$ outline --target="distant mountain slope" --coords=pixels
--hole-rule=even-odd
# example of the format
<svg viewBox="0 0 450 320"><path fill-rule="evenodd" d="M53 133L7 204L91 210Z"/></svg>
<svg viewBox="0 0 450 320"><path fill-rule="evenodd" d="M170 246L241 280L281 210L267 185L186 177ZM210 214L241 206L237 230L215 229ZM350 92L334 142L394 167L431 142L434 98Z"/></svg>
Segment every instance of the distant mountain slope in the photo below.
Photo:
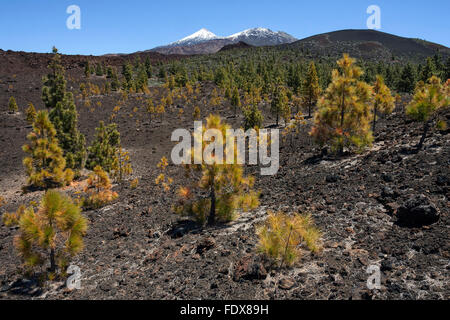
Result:
<svg viewBox="0 0 450 320"><path fill-rule="evenodd" d="M155 48L150 50L164 54L208 54L217 52L225 46L241 42L244 42L252 46L270 46L289 43L296 41L297 39L286 33L281 31L277 32L264 28L253 28L232 35L227 37L219 37L206 29L202 29L191 35L168 45Z"/></svg>
<svg viewBox="0 0 450 320"><path fill-rule="evenodd" d="M250 45L242 41L240 41L240 42L232 44L229 44L220 49L220 52L229 50L236 49L252 48L253 46Z"/></svg>
<svg viewBox="0 0 450 320"><path fill-rule="evenodd" d="M211 40L200 42L194 44L188 45L171 45L160 47L155 48L147 51L154 52L166 55L171 55L175 54L182 55L208 54L216 53L222 48L227 45L233 43L232 41L225 39L214 39L216 40Z"/></svg>
<svg viewBox="0 0 450 320"><path fill-rule="evenodd" d="M331 32L317 35L302 39L287 45L287 47L305 50L314 55L337 56L348 53L352 56L368 59L387 60L398 59L421 60L425 57L438 53L445 57L450 55L450 49L444 46L419 39L410 38L406 38L374 30L351 30L353 29Z"/></svg>

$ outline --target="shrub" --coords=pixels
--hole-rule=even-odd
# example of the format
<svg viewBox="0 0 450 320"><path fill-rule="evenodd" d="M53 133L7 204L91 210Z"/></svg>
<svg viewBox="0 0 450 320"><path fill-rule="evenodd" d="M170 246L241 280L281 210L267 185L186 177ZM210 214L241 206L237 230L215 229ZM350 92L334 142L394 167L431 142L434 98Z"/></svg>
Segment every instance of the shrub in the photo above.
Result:
<svg viewBox="0 0 450 320"><path fill-rule="evenodd" d="M130 183L130 188L132 189L136 189L139 183L139 179L137 178L133 179Z"/></svg>
<svg viewBox="0 0 450 320"><path fill-rule="evenodd" d="M155 180L155 184L157 185L161 185L161 186L165 192L166 192L170 190L170 186L173 182L173 178L168 177L166 172L168 164L168 161L166 157L162 157L158 164L157 165L158 168L161 172Z"/></svg>
<svg viewBox="0 0 450 320"><path fill-rule="evenodd" d="M19 225L19 235L14 238L15 246L24 262L26 268L32 270L39 266L43 266L49 259L50 265L50 272L55 272L59 266L60 272L64 272L70 261L70 259L83 249L83 237L86 233L88 224L87 219L82 216L80 208L74 204L71 198L54 190L50 190L45 193L36 212L33 207L21 206L14 214L5 214L3 218L4 223L9 226L15 225Z"/></svg>
<svg viewBox="0 0 450 320"><path fill-rule="evenodd" d="M89 176L87 182L88 186L84 189L89 195L89 197L83 201L83 207L88 208L96 209L101 207L114 200L118 197L117 193L111 190L112 186L108 175L101 167L97 165Z"/></svg>
<svg viewBox="0 0 450 320"><path fill-rule="evenodd" d="M280 263L281 268L284 265L290 266L298 260L301 254L300 245L304 244L307 248L313 252L318 252L320 249L319 241L321 234L319 230L314 225L311 215L301 215L296 213L291 215L281 212L270 212L265 224L256 231L259 237L259 251L265 255L275 263Z"/></svg>

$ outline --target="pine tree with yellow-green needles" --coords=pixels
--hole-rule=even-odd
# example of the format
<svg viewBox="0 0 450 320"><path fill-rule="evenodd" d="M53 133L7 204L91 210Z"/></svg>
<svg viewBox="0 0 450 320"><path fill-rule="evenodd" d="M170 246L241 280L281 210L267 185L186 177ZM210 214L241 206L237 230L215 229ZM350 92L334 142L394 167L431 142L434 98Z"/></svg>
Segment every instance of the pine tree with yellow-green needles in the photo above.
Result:
<svg viewBox="0 0 450 320"><path fill-rule="evenodd" d="M321 145L330 144L333 150L342 154L344 147L358 151L360 151L372 143L373 139L372 133L370 129L370 120L372 115L370 102L372 95L372 90L371 86L360 80L362 74L362 70L354 64L355 60L344 54L343 58L337 61L340 71L333 69L332 76L332 81L318 103L318 109L314 117L314 125L310 133L317 143Z"/></svg>
<svg viewBox="0 0 450 320"><path fill-rule="evenodd" d="M307 107L308 111L308 117L311 117L312 107L316 105L320 94L320 87L318 82L318 78L316 68L314 62L311 62L309 68L308 72L304 81L301 88L303 105Z"/></svg>
<svg viewBox="0 0 450 320"><path fill-rule="evenodd" d="M44 265L46 261L50 260L50 272L55 272L59 266L60 272L64 272L71 258L83 249L83 237L86 233L88 224L87 219L82 216L80 208L74 204L71 198L54 190L49 190L44 195L37 210L32 207L21 206L16 213L9 214L5 214L3 218L4 223L9 226L18 225L20 234L14 238L14 242L17 249L27 268L32 270L37 267Z"/></svg>
<svg viewBox="0 0 450 320"><path fill-rule="evenodd" d="M25 144L22 148L29 156L24 158L23 162L28 176L28 183L33 186L45 188L52 187L57 187L65 185L71 182L74 174L71 169L65 169L66 162L63 156L63 152L59 145L56 136L56 131L51 122L46 111L41 111L37 113L36 118L33 124L33 131L27 137L29 143Z"/></svg>
<svg viewBox="0 0 450 320"><path fill-rule="evenodd" d="M290 266L298 260L301 254L299 246L303 243L310 250L315 253L320 250L319 240L321 236L319 229L315 226L311 215L289 214L281 212L270 212L266 222L257 231L259 238L259 251L264 254L275 263L280 263L280 268L284 265Z"/></svg>
<svg viewBox="0 0 450 320"><path fill-rule="evenodd" d="M28 104L28 108L26 110L26 120L31 126L35 120L37 113L35 108L33 104L31 102Z"/></svg>
<svg viewBox="0 0 450 320"><path fill-rule="evenodd" d="M16 113L18 110L18 106L14 97L10 97L8 106L9 108L9 112L12 113Z"/></svg>
<svg viewBox="0 0 450 320"><path fill-rule="evenodd" d="M383 114L391 114L395 106L395 98L391 94L390 89L385 85L383 77L381 75L377 75L375 84L373 88L373 102L374 106L373 111L373 124L372 128L373 132L375 132L377 117L377 113L379 112Z"/></svg>
<svg viewBox="0 0 450 320"><path fill-rule="evenodd" d="M438 77L432 76L427 83L419 82L416 87L412 101L409 104L406 109L406 114L414 120L423 122L424 124L422 136L417 146L417 150L421 149L426 138L427 133L435 121L437 126L440 130L446 128L446 122L438 119L437 112L440 108L448 107L450 103L450 98L449 94L450 82L449 80L443 85Z"/></svg>
<svg viewBox="0 0 450 320"><path fill-rule="evenodd" d="M175 212L181 214L194 217L196 221L202 224L207 221L209 225L213 225L216 221L225 222L231 221L237 217L237 209L248 210L256 208L259 204L258 193L253 190L254 180L253 176L244 176L242 165L238 164L235 158L234 164L221 164L216 161L220 151L216 148L212 148L211 143L218 148L223 148L224 144L219 135L215 138L214 142L206 142L201 137L208 129L215 129L221 132L222 140L226 135L226 130L230 128L227 124L223 122L219 116L210 115L206 120L206 125L203 129L202 135L198 134L194 134L194 139L197 139L202 147L201 155L206 156L200 164L195 164L200 159L195 160L194 148L191 150L190 155L193 164L186 164L186 169L187 179L191 184L183 186L179 189L179 201L175 208Z"/></svg>
<svg viewBox="0 0 450 320"><path fill-rule="evenodd" d="M114 200L118 197L117 193L111 190L112 186L109 178L107 173L98 165L97 165L89 176L87 182L87 186L85 190L89 195L89 197L83 201L83 206L86 208L91 208L96 209L101 207Z"/></svg>

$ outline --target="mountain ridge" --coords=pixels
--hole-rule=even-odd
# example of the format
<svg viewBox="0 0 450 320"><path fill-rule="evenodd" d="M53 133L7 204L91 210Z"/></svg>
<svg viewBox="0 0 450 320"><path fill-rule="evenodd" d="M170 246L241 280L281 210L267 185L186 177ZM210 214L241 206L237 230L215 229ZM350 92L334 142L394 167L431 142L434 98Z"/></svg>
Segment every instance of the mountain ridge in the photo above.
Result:
<svg viewBox="0 0 450 320"><path fill-rule="evenodd" d="M222 48L227 45L243 42L251 46L264 46L291 43L297 40L296 38L283 31L278 31L276 32L266 28L257 27L249 29L224 37L219 37L207 29L203 28L192 34L180 40L176 41L164 46L159 46L150 50L148 50L165 54L205 54L216 53Z"/></svg>
<svg viewBox="0 0 450 320"><path fill-rule="evenodd" d="M376 30L362 29L344 29L315 35L304 38L284 46L291 49L306 50L314 55L331 56L335 57L340 56L344 53L348 53L352 56L360 58L371 59L395 60L398 58L413 58L419 60L437 53L445 57L450 55L450 49L443 45L415 38L408 38Z"/></svg>

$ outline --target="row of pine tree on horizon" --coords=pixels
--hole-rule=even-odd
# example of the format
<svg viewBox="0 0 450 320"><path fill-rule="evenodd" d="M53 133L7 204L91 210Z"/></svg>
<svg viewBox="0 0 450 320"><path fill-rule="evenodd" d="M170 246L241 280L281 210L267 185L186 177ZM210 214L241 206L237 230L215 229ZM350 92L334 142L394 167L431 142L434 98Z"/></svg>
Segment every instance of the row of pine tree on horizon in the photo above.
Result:
<svg viewBox="0 0 450 320"><path fill-rule="evenodd" d="M71 259L83 249L83 238L87 231L88 223L81 210L97 209L117 199L118 194L112 190L110 177L120 183L133 173L128 153L122 149L116 124L100 122L91 146L86 147L86 139L78 129L78 114L73 95L66 87L65 71L59 53L54 49L54 55L49 66L50 72L43 80L42 99L46 109L37 112L32 104L26 110L26 119L33 127L22 150L27 154L23 161L28 179L25 188L28 192L38 189L47 190L40 202L21 206L16 212L3 214L3 221L8 226L19 225L19 234L14 240L26 271L34 272L51 262L47 274L49 279L62 278ZM185 62L190 71L179 62L166 66L159 65L159 78L165 82L163 86L168 92L164 100L167 105L173 104L171 94L177 88L184 88L189 92L199 82L214 82L235 111L242 110L244 129L261 128L264 120L260 107L263 102L269 105L278 127L280 118L284 119L285 135L292 134L306 123L300 108L306 111L313 124L310 134L318 145L330 147L338 156L347 152L362 152L372 144L378 115L391 113L395 106L396 97L385 82L386 70L374 75L373 81L365 82L364 69L345 53L329 76L322 77L325 66L311 61L299 71L292 67L281 68L277 61L270 60L264 65L252 63L225 61L214 70L207 71L196 65L196 60ZM250 210L259 207L259 194L254 188L255 177L244 175L243 166L236 164L206 164L186 166L186 183L175 190L174 180L168 171L168 160L163 156L157 167L161 171L154 183L161 187L162 194L174 189L178 200L172 211L195 219L200 225L230 222L237 218L239 210ZM313 252L319 252L321 234L309 215L301 213L270 212L267 221L258 230L259 240L258 250L280 267L292 265L300 256L298 245L303 242ZM400 82L408 81L408 91L413 85L413 96L405 111L410 119L423 122L423 133L417 145L418 152L422 147L431 128L445 130L446 124L439 116L438 111L449 106L450 80L442 81L443 69L439 69L434 58L429 58L419 77L401 77ZM134 66L129 62L123 66L121 83L114 67L106 67L106 76L110 79L112 90L121 91L124 98L129 94L140 93L144 95L149 92L148 81L154 73L151 64L138 62ZM83 168L91 170L87 180L86 197L73 200L55 189L68 185L75 179L80 179ZM210 114L206 119L204 130L215 128L225 133L229 125L219 116ZM90 78L93 71L87 61L84 76ZM105 68L98 65L94 71L98 77L103 75ZM17 112L17 105L13 97L10 101L10 111ZM153 102L147 100L147 110L154 113ZM413 68L408 64L401 71L409 73ZM199 109L195 108L194 118L200 118ZM219 95L215 87L212 96ZM209 197L199 197L206 192Z"/></svg>

